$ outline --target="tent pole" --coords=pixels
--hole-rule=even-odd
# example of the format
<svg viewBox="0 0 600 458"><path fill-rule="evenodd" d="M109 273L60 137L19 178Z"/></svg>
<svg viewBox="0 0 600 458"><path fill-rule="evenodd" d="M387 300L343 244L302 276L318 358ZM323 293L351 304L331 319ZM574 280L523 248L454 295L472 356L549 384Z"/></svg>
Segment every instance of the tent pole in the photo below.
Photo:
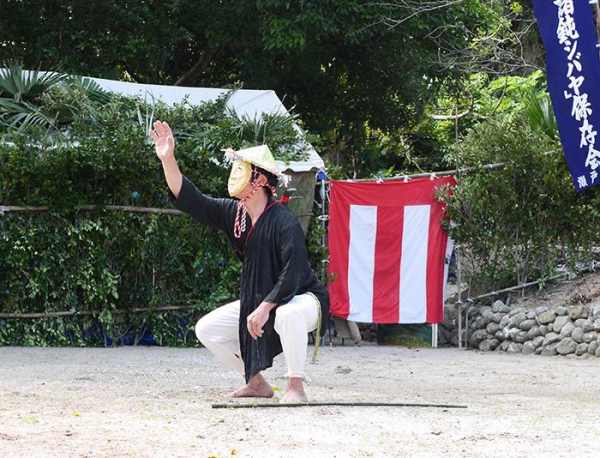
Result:
<svg viewBox="0 0 600 458"><path fill-rule="evenodd" d="M456 270L457 274L456 276L458 288L457 291L457 302L456 302L458 309L458 347L461 348L463 347L462 336L462 311L463 309L461 288L462 282L461 268L460 257L460 246L456 244L455 248Z"/></svg>
<svg viewBox="0 0 600 458"><path fill-rule="evenodd" d="M456 243L455 248L456 272L457 287L458 285L457 294L458 318L458 347L463 348L462 335L462 298L461 293L462 285L460 255L460 245ZM454 125L455 141L455 156L457 175L457 184L461 174L461 173L466 171L461 169L460 165L459 144L459 120L458 111L459 99L457 93L456 97ZM503 165L499 167L505 166Z"/></svg>
<svg viewBox="0 0 600 458"><path fill-rule="evenodd" d="M316 178L321 180L319 193L321 200L321 214L318 218L321 222L323 232L321 238L322 253L327 253L327 247L328 243L327 236L327 222L329 218L327 206L327 191L326 186L330 186L325 173L322 169L318 173ZM327 287L327 255L321 261L321 276L323 284ZM332 344L331 327L331 321L330 316L322 318L327 320L327 328L329 336L329 343Z"/></svg>

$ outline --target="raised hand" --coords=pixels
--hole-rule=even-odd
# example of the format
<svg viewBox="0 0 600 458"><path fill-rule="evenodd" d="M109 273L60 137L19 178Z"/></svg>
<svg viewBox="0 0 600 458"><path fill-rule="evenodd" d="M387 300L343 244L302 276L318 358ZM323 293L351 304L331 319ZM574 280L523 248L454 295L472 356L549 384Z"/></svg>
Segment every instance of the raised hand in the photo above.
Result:
<svg viewBox="0 0 600 458"><path fill-rule="evenodd" d="M150 129L149 133L155 144L156 153L161 161L166 181L171 191L176 198L179 194L182 186L183 177L174 157L174 137L171 129L166 122L156 121L153 125L154 129Z"/></svg>
<svg viewBox="0 0 600 458"><path fill-rule="evenodd" d="M174 157L174 139L172 131L170 127L166 122L156 121L153 125L154 129L150 129L149 133L155 144L156 153L160 160L171 159Z"/></svg>

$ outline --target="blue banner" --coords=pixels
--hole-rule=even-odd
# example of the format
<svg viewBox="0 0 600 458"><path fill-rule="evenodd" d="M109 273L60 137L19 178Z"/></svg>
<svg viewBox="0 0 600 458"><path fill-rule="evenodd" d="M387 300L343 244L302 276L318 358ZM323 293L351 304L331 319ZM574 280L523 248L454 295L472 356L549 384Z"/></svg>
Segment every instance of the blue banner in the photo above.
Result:
<svg viewBox="0 0 600 458"><path fill-rule="evenodd" d="M599 0L534 0L533 5L539 28L546 52L547 76L549 89L562 145L569 169L577 192L596 185L600 184L600 138L597 138L597 132L600 127L600 58L597 35L594 22L593 5Z"/></svg>

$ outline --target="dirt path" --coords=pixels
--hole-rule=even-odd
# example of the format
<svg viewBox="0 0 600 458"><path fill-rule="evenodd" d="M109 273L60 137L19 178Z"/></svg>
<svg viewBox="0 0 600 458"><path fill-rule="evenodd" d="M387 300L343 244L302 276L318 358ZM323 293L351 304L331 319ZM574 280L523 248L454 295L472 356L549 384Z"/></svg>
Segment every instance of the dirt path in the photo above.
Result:
<svg viewBox="0 0 600 458"><path fill-rule="evenodd" d="M477 457L586 456L592 454L600 442L600 426L597 417L600 406L597 383L600 360L500 354L454 349L413 349L377 346L322 347L318 364L307 366L312 381L306 388L311 401L382 402L461 405L465 408L333 406L285 408L215 409L210 405L225 402L221 395L240 386L238 377L224 369L206 349L177 349L153 347L101 349L0 348L0 457L15 457L419 457L444 456ZM265 375L279 390L285 386L283 362L281 356Z"/></svg>

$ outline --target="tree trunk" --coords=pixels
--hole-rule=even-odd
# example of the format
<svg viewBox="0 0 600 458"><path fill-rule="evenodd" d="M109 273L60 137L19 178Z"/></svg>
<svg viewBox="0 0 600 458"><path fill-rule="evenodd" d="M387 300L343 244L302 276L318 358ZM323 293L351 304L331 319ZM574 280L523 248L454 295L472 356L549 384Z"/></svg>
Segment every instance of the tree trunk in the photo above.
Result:
<svg viewBox="0 0 600 458"><path fill-rule="evenodd" d="M195 82L202 74L206 70L218 48L210 48L205 50L195 65L177 80L174 85L177 86L193 86Z"/></svg>

